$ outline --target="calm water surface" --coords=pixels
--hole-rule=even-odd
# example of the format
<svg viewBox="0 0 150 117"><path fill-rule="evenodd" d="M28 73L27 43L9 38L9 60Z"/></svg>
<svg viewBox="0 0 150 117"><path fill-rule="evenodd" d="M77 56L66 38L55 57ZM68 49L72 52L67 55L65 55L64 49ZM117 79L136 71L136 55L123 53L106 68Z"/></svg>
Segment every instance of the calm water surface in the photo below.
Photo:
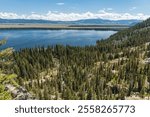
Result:
<svg viewBox="0 0 150 117"><path fill-rule="evenodd" d="M91 45L95 45L97 40L105 39L109 37L111 35L117 32L115 31L104 31L86 30L0 30L0 39L5 38L7 38L7 44L6 44L0 48L3 48L12 47L17 50L21 48L29 48L37 46L44 46L60 44L65 45L80 46Z"/></svg>

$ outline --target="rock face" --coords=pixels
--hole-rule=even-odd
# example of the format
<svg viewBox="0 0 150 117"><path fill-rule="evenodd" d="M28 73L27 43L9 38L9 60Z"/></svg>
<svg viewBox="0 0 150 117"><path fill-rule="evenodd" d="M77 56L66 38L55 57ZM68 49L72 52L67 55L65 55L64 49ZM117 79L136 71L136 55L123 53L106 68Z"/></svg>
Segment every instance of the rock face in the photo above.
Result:
<svg viewBox="0 0 150 117"><path fill-rule="evenodd" d="M148 58L144 60L145 64L150 64L150 58Z"/></svg>
<svg viewBox="0 0 150 117"><path fill-rule="evenodd" d="M31 94L27 91L27 90L20 86L21 87L14 87L14 86L10 84L6 84L6 90L10 91L14 100L33 100L36 98Z"/></svg>

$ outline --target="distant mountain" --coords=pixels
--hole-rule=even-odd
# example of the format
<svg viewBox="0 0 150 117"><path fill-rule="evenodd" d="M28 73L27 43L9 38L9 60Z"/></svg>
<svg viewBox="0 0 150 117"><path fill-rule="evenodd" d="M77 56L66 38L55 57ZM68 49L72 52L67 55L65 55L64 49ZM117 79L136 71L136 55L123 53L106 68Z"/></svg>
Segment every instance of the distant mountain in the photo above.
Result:
<svg viewBox="0 0 150 117"><path fill-rule="evenodd" d="M111 20L97 19L87 19L85 20L81 20L75 21L72 23L79 24L95 24L93 25L97 24L104 25L102 24L106 25L110 25L108 24L115 25L129 25L136 24L142 21L140 20Z"/></svg>
<svg viewBox="0 0 150 117"><path fill-rule="evenodd" d="M0 19L0 23L53 23L51 24L56 23L56 21L42 20L26 19ZM59 23L59 22L58 21L58 23Z"/></svg>
<svg viewBox="0 0 150 117"><path fill-rule="evenodd" d="M86 19L74 21L58 21L42 20L26 19L0 19L0 23L41 23L56 24L61 24L76 25L131 25L131 26L136 24L142 21L140 20L112 20L96 19Z"/></svg>

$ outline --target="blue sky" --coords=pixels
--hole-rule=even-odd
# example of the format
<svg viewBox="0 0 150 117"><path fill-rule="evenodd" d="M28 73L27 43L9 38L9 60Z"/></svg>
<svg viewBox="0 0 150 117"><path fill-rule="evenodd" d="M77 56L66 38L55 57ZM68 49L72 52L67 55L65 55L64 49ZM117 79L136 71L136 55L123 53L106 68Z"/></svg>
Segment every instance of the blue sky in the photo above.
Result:
<svg viewBox="0 0 150 117"><path fill-rule="evenodd" d="M67 18L72 17L72 18L68 19L68 20L73 20L73 18L73 14L77 14L75 15L79 17L78 18L74 18L74 20L79 19L86 18L98 18L113 19L113 17L115 17L114 19L140 19L145 19L150 16L150 0L0 0L0 18L11 18L12 15L12 18L25 18L40 19L59 20L59 17L63 17L62 16L62 15L66 15L64 19L60 18L60 20L67 20L67 19ZM87 16L82 17L80 16L85 15ZM99 14L104 14L102 15L97 15ZM51 17L53 16L54 18Z"/></svg>

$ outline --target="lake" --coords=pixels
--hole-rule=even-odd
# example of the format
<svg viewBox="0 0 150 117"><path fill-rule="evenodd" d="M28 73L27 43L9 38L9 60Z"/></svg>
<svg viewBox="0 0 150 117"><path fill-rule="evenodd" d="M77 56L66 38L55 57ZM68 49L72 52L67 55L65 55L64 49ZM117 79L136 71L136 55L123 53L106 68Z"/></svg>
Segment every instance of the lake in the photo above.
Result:
<svg viewBox="0 0 150 117"><path fill-rule="evenodd" d="M0 30L0 39L7 38L7 43L0 48L3 48L12 47L17 50L18 50L21 48L30 48L38 46L44 46L60 44L63 45L80 46L91 45L95 45L97 40L105 39L112 35L116 33L118 31L108 31L90 30L25 30L21 29L23 30Z"/></svg>

